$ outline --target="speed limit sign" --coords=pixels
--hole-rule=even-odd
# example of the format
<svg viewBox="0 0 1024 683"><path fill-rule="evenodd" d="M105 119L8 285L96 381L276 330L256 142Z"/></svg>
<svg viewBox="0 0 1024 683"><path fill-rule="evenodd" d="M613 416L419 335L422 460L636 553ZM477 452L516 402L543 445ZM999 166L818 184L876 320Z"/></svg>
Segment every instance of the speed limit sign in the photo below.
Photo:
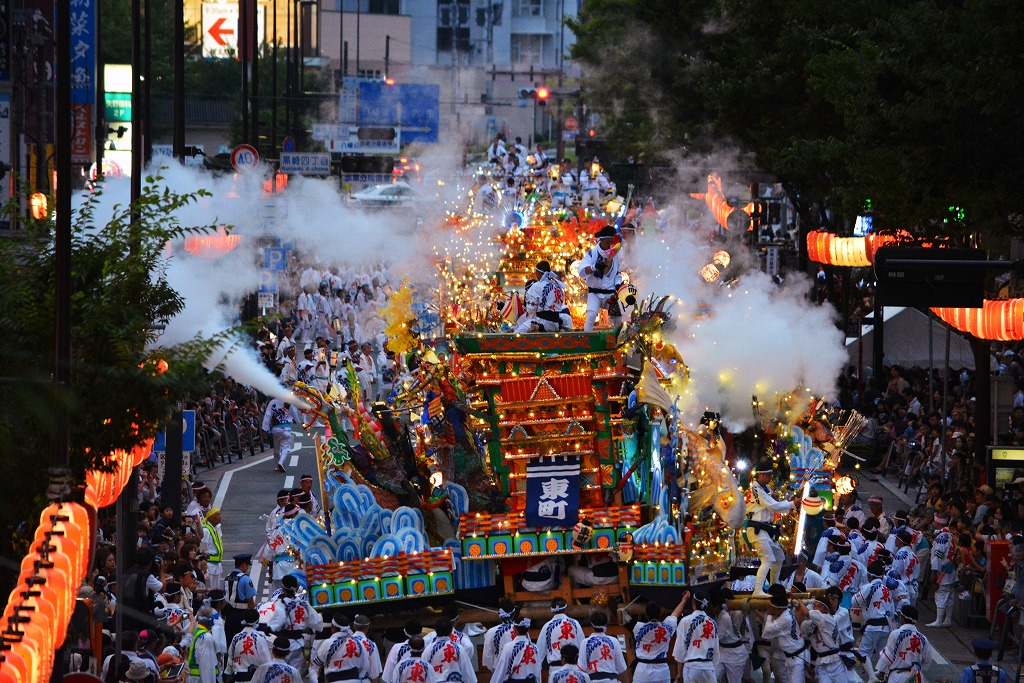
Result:
<svg viewBox="0 0 1024 683"><path fill-rule="evenodd" d="M260 159L258 151L252 145L246 144L241 144L233 149L230 157L231 163L235 170L254 167L258 164Z"/></svg>

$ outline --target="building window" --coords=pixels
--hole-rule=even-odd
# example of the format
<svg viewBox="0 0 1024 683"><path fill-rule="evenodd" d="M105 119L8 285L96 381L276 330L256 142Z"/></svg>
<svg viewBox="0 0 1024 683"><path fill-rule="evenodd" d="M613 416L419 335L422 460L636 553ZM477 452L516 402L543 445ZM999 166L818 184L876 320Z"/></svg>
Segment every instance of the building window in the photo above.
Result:
<svg viewBox="0 0 1024 683"><path fill-rule="evenodd" d="M371 14L400 15L400 4L401 0L342 0L345 13L354 13L358 12ZM332 3L328 3L328 7L332 5L336 8L337 2Z"/></svg>
<svg viewBox="0 0 1024 683"><path fill-rule="evenodd" d="M538 17L543 15L543 0L513 0L512 5L512 17Z"/></svg>
<svg viewBox="0 0 1024 683"><path fill-rule="evenodd" d="M470 50L470 0L438 0L437 49L441 52L448 52L454 49L463 52Z"/></svg>
<svg viewBox="0 0 1024 683"><path fill-rule="evenodd" d="M528 34L513 34L511 37L511 60L514 65L541 65L543 61L543 36Z"/></svg>

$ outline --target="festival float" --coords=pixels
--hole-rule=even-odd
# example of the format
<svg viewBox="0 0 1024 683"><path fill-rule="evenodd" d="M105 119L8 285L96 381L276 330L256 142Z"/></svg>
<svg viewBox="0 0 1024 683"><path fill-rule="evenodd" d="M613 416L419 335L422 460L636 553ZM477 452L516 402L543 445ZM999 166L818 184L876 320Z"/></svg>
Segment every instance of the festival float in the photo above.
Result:
<svg viewBox="0 0 1024 683"><path fill-rule="evenodd" d="M552 209L541 194L527 192L526 198L489 216L450 211L445 226L451 238L435 252L440 285L428 290L408 285L395 292L384 311L390 345L410 371L384 403L366 405L351 367L347 389L326 395L299 382L294 390L309 406L307 428L319 421L326 426L326 438L317 440L325 515L319 519L305 513L282 523L292 553L301 561L310 602L319 609L367 606L408 609L485 589L524 602L563 597L571 604L627 605L633 596L700 584L717 585L754 571L757 560L743 540L746 522L743 480L750 465L737 456L716 412L682 415L679 396L690 380L689 368L666 334L675 325L668 293L640 298L626 271L618 300L626 315L612 328L604 311L594 332L512 333L523 310L522 292L538 261L546 260L565 275L568 308L577 328L582 327L587 289L576 273L576 260L590 248L599 229L613 224L622 245L649 238L659 229L654 205L613 198L601 213ZM839 415L798 388L767 415L756 399L758 451L776 460L776 490L802 503L799 516L784 521L783 536L789 554L798 552L811 518L832 504L834 470L862 423L858 415ZM547 592L524 590L522 573L547 561L554 574ZM572 579L573 567L603 564L603 585L582 586ZM728 255L715 254L716 269L729 267ZM718 198L708 206L727 216ZM720 181L708 184L720 195Z"/></svg>

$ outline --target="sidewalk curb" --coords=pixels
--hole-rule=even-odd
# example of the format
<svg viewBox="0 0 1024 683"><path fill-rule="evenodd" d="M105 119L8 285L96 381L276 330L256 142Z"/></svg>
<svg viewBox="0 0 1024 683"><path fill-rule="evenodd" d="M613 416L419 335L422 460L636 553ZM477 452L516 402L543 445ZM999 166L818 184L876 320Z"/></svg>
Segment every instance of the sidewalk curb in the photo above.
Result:
<svg viewBox="0 0 1024 683"><path fill-rule="evenodd" d="M908 495L899 489L898 485L891 483L883 474L878 478L877 482L881 485L888 491L904 503L909 509L915 506L913 499Z"/></svg>

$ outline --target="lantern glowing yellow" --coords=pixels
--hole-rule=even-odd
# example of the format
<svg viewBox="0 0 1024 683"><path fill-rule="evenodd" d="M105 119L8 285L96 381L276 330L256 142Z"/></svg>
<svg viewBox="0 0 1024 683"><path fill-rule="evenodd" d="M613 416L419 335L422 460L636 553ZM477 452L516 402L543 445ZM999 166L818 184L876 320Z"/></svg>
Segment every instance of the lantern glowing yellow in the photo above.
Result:
<svg viewBox="0 0 1024 683"><path fill-rule="evenodd" d="M731 262L731 256L726 250L721 250L714 253L712 259L713 263L723 269L728 267Z"/></svg>
<svg viewBox="0 0 1024 683"><path fill-rule="evenodd" d="M701 277L708 283L716 282L720 275L720 270L713 264L707 264L701 268L700 273Z"/></svg>
<svg viewBox="0 0 1024 683"><path fill-rule="evenodd" d="M853 492L856 488L856 484L853 478L847 475L843 475L836 478L834 482L834 489L837 494L842 495L846 495Z"/></svg>

